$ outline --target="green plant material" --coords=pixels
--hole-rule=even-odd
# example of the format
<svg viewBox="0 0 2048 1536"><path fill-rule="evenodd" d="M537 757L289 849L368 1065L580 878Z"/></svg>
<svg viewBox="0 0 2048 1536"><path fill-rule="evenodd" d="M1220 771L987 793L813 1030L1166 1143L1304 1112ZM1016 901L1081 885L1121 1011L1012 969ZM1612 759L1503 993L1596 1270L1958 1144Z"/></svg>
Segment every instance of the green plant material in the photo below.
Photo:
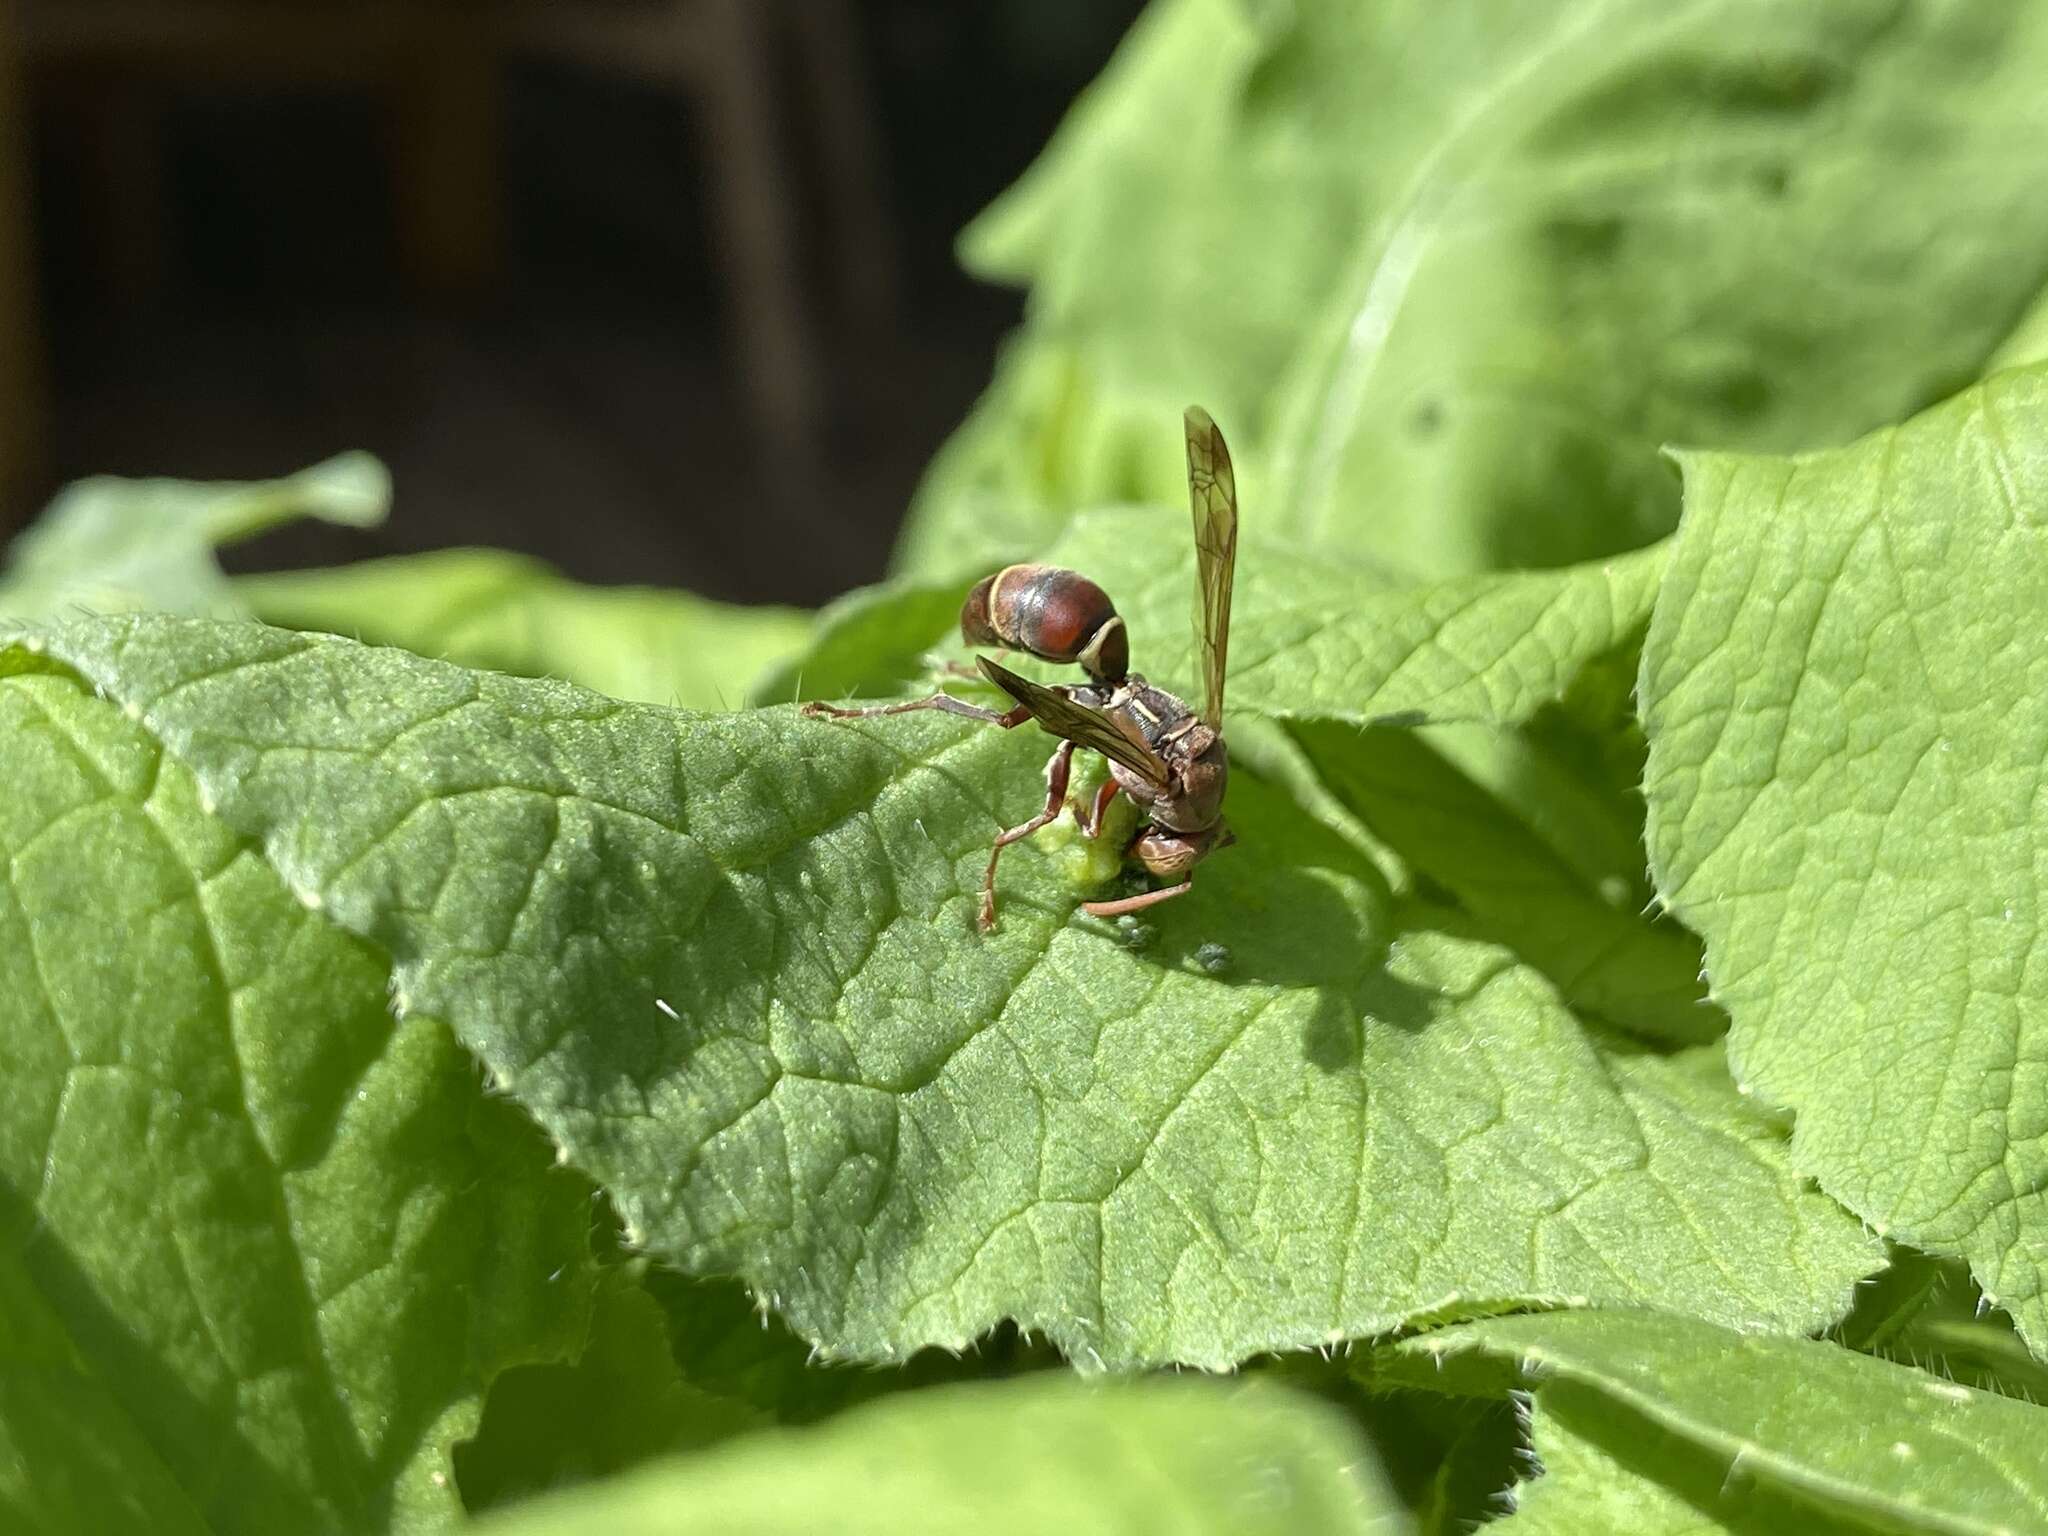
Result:
<svg viewBox="0 0 2048 1536"><path fill-rule="evenodd" d="M823 1521L839 1532L1072 1531L1080 1536L1141 1531L1244 1533L1407 1533L1411 1528L1359 1439L1332 1408L1268 1385L1172 1381L1096 1385L1050 1376L996 1387L972 1386L887 1399L820 1429L753 1436L711 1453L665 1462L598 1489L534 1503L478 1528L500 1536L678 1531L811 1532Z"/></svg>
<svg viewBox="0 0 2048 1536"><path fill-rule="evenodd" d="M893 1359L930 1343L958 1349L1006 1315L1091 1367L1173 1360L1223 1367L1253 1354L1536 1298L1662 1304L1749 1326L1807 1329L1831 1322L1879 1255L1853 1223L1787 1176L1778 1132L1747 1114L1710 1054L1673 1061L1606 1054L1536 973L1389 895L1372 866L1255 778L1233 787L1232 817L1243 841L1133 950L1115 925L1072 917L1097 850L1054 839L1005 865L1003 931L983 939L969 916L996 813L1038 793L1040 752L1030 740L926 716L848 728L777 711L691 718L336 640L239 626L135 618L68 625L46 644L188 764L228 824L259 840L292 891L396 955L399 1006L447 1018L492 1074L615 1199L634 1244L692 1271L736 1273L831 1353Z"/></svg>
<svg viewBox="0 0 2048 1536"><path fill-rule="evenodd" d="M1423 1335L1380 1352L1375 1368L1395 1382L1490 1394L1507 1381L1537 1389L1539 1406L1636 1477L1648 1478L1716 1519L1703 1529L1782 1530L1808 1527L1920 1532L2015 1532L2039 1528L2048 1508L2048 1409L1967 1388L1929 1374L1816 1341L1738 1334L1699 1320L1655 1313L1585 1312L1499 1318ZM1574 1471L1578 1494L1557 1501L1560 1511L1596 1507L1586 1484L1600 1481L1598 1467Z"/></svg>
<svg viewBox="0 0 2048 1536"><path fill-rule="evenodd" d="M725 605L684 592L642 587L594 587L572 582L538 560L489 549L460 549L362 562L341 568L241 577L234 586L254 617L283 627L329 632L520 676L561 678L618 698L698 709L736 708L765 667L797 649L809 627L808 616L790 607Z"/></svg>
<svg viewBox="0 0 2048 1536"><path fill-rule="evenodd" d="M1685 1045L1717 1037L1726 1021L1704 1003L1698 942L1676 925L1644 923L1635 891L1613 874L1595 876L1574 865L1572 844L1555 845L1525 820L1514 804L1474 782L1423 733L1383 728L1361 732L1339 723L1312 722L1294 727L1293 734L1324 783L1365 826L1482 927L1550 979L1574 1008L1646 1037Z"/></svg>
<svg viewBox="0 0 2048 1536"><path fill-rule="evenodd" d="M819 699L886 697L929 673L928 653L956 635L960 612L967 589L985 572L976 570L934 579L900 579L850 592L820 611L803 644L775 661L755 682L748 702L763 706Z"/></svg>
<svg viewBox="0 0 2048 1536"><path fill-rule="evenodd" d="M1985 370L1986 374L2048 361L2048 292L2044 292L2021 319Z"/></svg>
<svg viewBox="0 0 2048 1536"><path fill-rule="evenodd" d="M455 1468L464 1507L473 1514L539 1493L618 1472L659 1454L700 1448L774 1421L751 1405L706 1392L682 1375L672 1354L664 1310L643 1284L645 1261L605 1267L601 1276L589 1335L576 1361L529 1365L505 1372L492 1386L474 1439L456 1448Z"/></svg>
<svg viewBox="0 0 2048 1536"><path fill-rule="evenodd" d="M2048 1366L2030 1356L2006 1312L1987 1304L1961 1260L1931 1258L1914 1250L1894 1247L1890 1268L1862 1284L1852 1311L1831 1334L1849 1347L1927 1369L1981 1390L2001 1392L2035 1402L2048 1402Z"/></svg>
<svg viewBox="0 0 2048 1536"><path fill-rule="evenodd" d="M907 569L975 539L996 505L1035 551L1074 508L1171 488L1179 407L1199 400L1222 422L1276 535L1369 553L1426 573L1582 560L1649 541L1672 526L1678 497L1657 451L1664 442L1765 451L1829 444L1902 416L1977 374L2039 292L2048 243L2041 143L2048 12L2014 0L1966 0L1938 7L1846 0L1790 7L1761 0L1675 7L1662 0L1567 0L1536 6L1267 7L1259 18L1232 0L1169 0L1153 7L1032 169L963 239L969 264L985 276L1031 284L1030 320L983 407L936 467L901 549Z"/></svg>
<svg viewBox="0 0 2048 1536"><path fill-rule="evenodd" d="M0 1507L47 1531L144 1528L255 1532L429 1528L456 1513L449 1448L472 1429L486 1382L508 1364L568 1354L588 1306L583 1185L548 1168L548 1150L514 1107L482 1097L473 1065L439 1022L387 1011L388 959L295 901L264 859L208 815L204 790L137 725L66 677L23 670L17 652L0 682L0 733L9 793L0 799L0 1083L0 1443ZM152 1512L141 1525L117 1515L139 1502Z"/></svg>
<svg viewBox="0 0 2048 1536"><path fill-rule="evenodd" d="M57 618L79 611L158 610L217 617L241 616L247 611L212 557L214 549L309 516L345 526L368 527L382 522L389 508L391 483L382 463L364 452L344 454L285 479L253 483L214 483L101 476L68 486L12 547L6 572L0 576L0 616L21 619Z"/></svg>
<svg viewBox="0 0 2048 1536"><path fill-rule="evenodd" d="M1687 511L1647 640L1640 688L1648 737L1649 849L1658 884L1676 913L1704 936L1713 994L1732 1017L1731 1062L1745 1086L1798 1114L1794 1162L1881 1233L1936 1253L1960 1255L2038 1355L2048 1348L2048 1023L2037 947L2038 767L2048 748L2048 641L2035 619L2048 605L2036 523L2048 495L2048 369L2001 374L1902 426L1838 451L1790 460L1684 455Z"/></svg>
<svg viewBox="0 0 2048 1536"><path fill-rule="evenodd" d="M1029 331L1005 343L988 390L929 465L913 499L891 563L902 579L925 579L969 567L981 572L1036 555L1052 543L1076 509L1103 505L1179 503L1186 490L1175 425L1192 398L1179 388L1136 403L1115 390L1090 389L1086 368L1071 344ZM1236 444L1235 414L1226 410L1227 426ZM1222 397L1207 393L1199 397L1221 407Z"/></svg>
<svg viewBox="0 0 2048 1536"><path fill-rule="evenodd" d="M1500 1524L1498 1536L1722 1536L1739 1531L1764 1536L1768 1528L1717 1509L1711 1513L1689 1502L1683 1495L1604 1450L1598 1441L1564 1426L1540 1398L1530 1409L1531 1441L1542 1474L1514 1491L1514 1514ZM1792 1528L1818 1536L1832 1536L1844 1526L1812 1509L1798 1510Z"/></svg>
<svg viewBox="0 0 2048 1536"><path fill-rule="evenodd" d="M1418 1536L1459 1536L1507 1509L1517 1477L1525 1472L1526 1449L1515 1405L1507 1401L1452 1397L1431 1391L1369 1389L1343 1353L1333 1356L1287 1355L1253 1363L1251 1373L1318 1396L1342 1409L1370 1440L1389 1485L1409 1511Z"/></svg>

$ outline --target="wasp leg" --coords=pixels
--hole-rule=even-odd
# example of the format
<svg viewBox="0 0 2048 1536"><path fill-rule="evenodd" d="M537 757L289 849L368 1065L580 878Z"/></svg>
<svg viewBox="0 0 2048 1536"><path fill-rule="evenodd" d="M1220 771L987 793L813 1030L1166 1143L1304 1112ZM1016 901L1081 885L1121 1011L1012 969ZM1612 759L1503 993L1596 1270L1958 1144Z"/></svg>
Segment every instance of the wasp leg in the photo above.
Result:
<svg viewBox="0 0 2048 1536"><path fill-rule="evenodd" d="M978 920L979 929L986 934L995 927L996 904L994 884L999 856L1004 847L1031 835L1057 818L1065 804L1074 744L1063 741L1046 766L1047 796L1042 811L1027 821L1000 833L994 843L984 877Z"/></svg>
<svg viewBox="0 0 2048 1536"><path fill-rule="evenodd" d="M1137 895L1108 901L1083 903L1082 910L1090 915L1100 917L1114 917L1138 911L1186 893L1192 888L1192 880L1188 879L1174 886L1145 892Z"/></svg>
<svg viewBox="0 0 2048 1536"><path fill-rule="evenodd" d="M936 710L1010 729L1030 719L1032 714L1027 706L1020 705L1006 712L999 712L980 707L941 692L922 699L892 705L852 709L843 709L816 700L803 705L801 712L805 717L845 719L897 714L928 709Z"/></svg>
<svg viewBox="0 0 2048 1536"><path fill-rule="evenodd" d="M1100 835L1108 806L1118 792L1121 785L1113 778L1107 778L1099 787L1093 799L1092 806L1086 813L1077 805L1076 812L1077 825L1083 836L1093 840Z"/></svg>

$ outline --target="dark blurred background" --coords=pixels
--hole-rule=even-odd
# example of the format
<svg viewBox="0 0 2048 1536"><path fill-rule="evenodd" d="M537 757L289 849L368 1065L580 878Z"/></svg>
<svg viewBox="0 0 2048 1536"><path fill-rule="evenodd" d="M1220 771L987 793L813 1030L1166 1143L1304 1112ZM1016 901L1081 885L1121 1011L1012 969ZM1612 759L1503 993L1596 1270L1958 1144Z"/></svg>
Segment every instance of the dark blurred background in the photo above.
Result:
<svg viewBox="0 0 2048 1536"><path fill-rule="evenodd" d="M236 564L305 564L478 542L539 554L581 579L682 585L719 598L814 603L877 575L921 467L978 394L1021 297L974 284L953 263L954 234L1031 159L1136 14L1133 0L0 0L0 534L16 532L60 483L92 472L262 479L356 446L382 455L397 480L394 519L367 535L314 526L271 535Z"/></svg>

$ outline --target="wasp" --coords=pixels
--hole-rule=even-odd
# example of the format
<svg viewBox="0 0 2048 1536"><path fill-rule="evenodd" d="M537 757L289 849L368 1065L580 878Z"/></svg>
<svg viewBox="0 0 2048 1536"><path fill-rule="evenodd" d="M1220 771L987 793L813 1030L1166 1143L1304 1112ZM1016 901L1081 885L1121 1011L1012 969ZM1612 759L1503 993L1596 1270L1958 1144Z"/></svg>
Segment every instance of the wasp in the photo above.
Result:
<svg viewBox="0 0 2048 1536"><path fill-rule="evenodd" d="M943 692L893 705L848 710L816 702L804 706L805 715L843 720L932 709L1010 729L1032 720L1062 741L1046 766L1047 795L1041 811L996 837L982 884L977 924L984 933L996 926L996 868L1003 849L1055 821L1066 805L1073 754L1078 746L1106 758L1109 772L1086 811L1076 807L1076 822L1086 837L1100 836L1106 811L1120 791L1145 812L1125 853L1156 879L1173 883L1119 899L1083 903L1083 911L1105 918L1134 912L1188 892L1195 864L1235 840L1221 815L1229 762L1221 731L1237 531L1237 503L1232 463L1222 435L1206 412L1195 406L1185 413L1185 439L1197 561L1195 631L1204 691L1201 713L1130 671L1127 627L1102 587L1077 571L1036 564L1011 565L974 584L962 606L960 629L967 644L1020 650L1049 661L1079 665L1086 682L1043 685L1018 675L985 655L976 658L981 674L1015 702L1007 713L984 708Z"/></svg>

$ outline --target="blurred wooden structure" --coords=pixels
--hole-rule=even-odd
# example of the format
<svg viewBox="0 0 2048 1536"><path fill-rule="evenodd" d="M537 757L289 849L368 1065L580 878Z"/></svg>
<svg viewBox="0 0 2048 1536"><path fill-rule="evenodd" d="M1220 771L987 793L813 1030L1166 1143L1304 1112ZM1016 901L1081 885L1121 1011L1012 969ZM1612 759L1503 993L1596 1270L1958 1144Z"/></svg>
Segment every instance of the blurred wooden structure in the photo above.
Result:
<svg viewBox="0 0 2048 1536"><path fill-rule="evenodd" d="M778 60L793 54L804 82L829 204L832 269L847 313L877 327L890 322L896 298L876 130L846 0L87 0L0 0L0 264L0 495L19 481L39 410L23 89L42 71L91 66L104 74L93 126L98 200L108 216L98 239L115 290L141 299L162 283L166 237L157 124L167 90L222 83L265 87L302 81L358 85L375 94L385 115L400 251L408 278L422 288L464 291L489 279L500 255L500 103L504 62L515 53L539 53L677 88L695 100L738 370L767 465L801 480L817 456L824 368L804 281Z"/></svg>

